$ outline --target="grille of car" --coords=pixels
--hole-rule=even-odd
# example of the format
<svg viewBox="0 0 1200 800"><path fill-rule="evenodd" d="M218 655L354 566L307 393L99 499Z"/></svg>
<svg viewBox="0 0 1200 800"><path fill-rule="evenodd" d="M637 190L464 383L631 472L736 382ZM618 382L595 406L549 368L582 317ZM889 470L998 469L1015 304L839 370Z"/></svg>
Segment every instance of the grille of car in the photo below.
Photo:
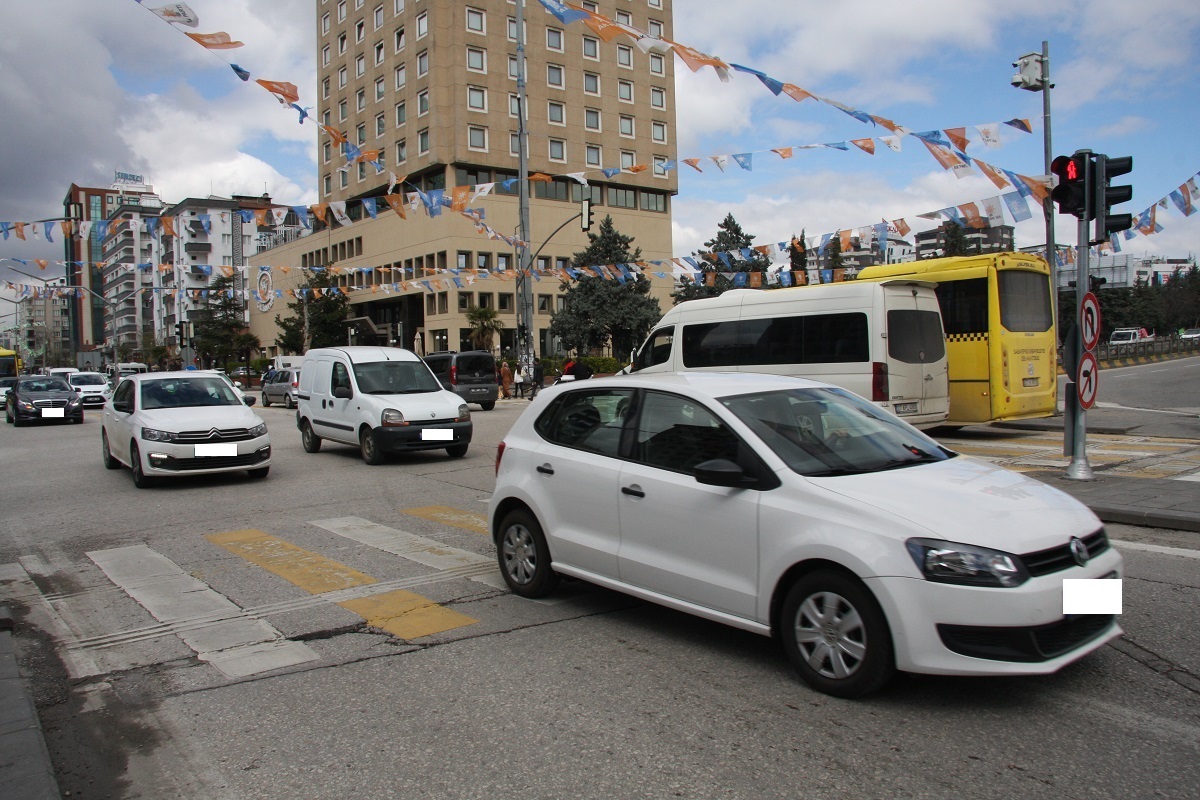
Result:
<svg viewBox="0 0 1200 800"><path fill-rule="evenodd" d="M270 457L270 448L264 448L254 453L232 456L220 456L189 458L168 458L154 465L162 469L182 471L216 469L253 468Z"/></svg>
<svg viewBox="0 0 1200 800"><path fill-rule="evenodd" d="M1019 556L1032 576L1037 577L1060 571L1078 565L1067 544ZM1102 528L1092 534L1082 538L1089 560L1109 549L1109 543L1104 529Z"/></svg>
<svg viewBox="0 0 1200 800"><path fill-rule="evenodd" d="M176 442L181 443L235 442L249 440L254 438L248 429L242 428L234 429L213 429L202 431L184 431L177 434Z"/></svg>
<svg viewBox="0 0 1200 800"><path fill-rule="evenodd" d="M67 405L67 400L63 399L50 399L46 400L35 400L33 405L38 408L65 408Z"/></svg>
<svg viewBox="0 0 1200 800"><path fill-rule="evenodd" d="M1051 624L1033 627L982 627L939 624L937 628L943 644L951 651L970 657L1016 662L1042 662L1058 657L1090 641L1109 629L1114 619L1114 615L1073 615Z"/></svg>

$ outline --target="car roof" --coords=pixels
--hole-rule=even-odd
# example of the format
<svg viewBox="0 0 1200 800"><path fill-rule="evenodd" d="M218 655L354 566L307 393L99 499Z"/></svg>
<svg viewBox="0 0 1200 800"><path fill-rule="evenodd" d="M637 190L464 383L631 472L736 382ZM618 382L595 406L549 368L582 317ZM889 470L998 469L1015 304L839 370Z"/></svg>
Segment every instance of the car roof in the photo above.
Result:
<svg viewBox="0 0 1200 800"><path fill-rule="evenodd" d="M73 373L70 373L70 377L85 376L96 376L104 378L108 377L103 373L91 371L78 371Z"/></svg>
<svg viewBox="0 0 1200 800"><path fill-rule="evenodd" d="M681 391L700 397L710 399L742 394L776 391L800 388L836 388L829 384L804 378L756 373L734 372L663 372L659 373L618 375L562 384L551 389L578 387L622 387L656 389L667 391Z"/></svg>
<svg viewBox="0 0 1200 800"><path fill-rule="evenodd" d="M138 383L149 380L158 380L170 378L180 378L213 377L224 378L225 376L215 371L209 370L178 370L176 371L164 371L145 373L135 373L123 376L122 380L132 380Z"/></svg>
<svg viewBox="0 0 1200 800"><path fill-rule="evenodd" d="M366 363L386 361L421 361L420 357L411 351L401 348L370 346L340 346L309 351L305 356L328 354L336 352L344 354L352 363Z"/></svg>

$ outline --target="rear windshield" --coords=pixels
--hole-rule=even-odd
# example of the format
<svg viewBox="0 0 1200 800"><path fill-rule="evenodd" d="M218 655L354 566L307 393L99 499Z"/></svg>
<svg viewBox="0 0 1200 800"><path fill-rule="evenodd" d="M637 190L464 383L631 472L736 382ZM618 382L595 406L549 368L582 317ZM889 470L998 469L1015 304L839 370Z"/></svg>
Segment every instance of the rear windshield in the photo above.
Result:
<svg viewBox="0 0 1200 800"><path fill-rule="evenodd" d="M107 379L98 374L75 374L70 376L70 382L74 385L86 386L107 385Z"/></svg>
<svg viewBox="0 0 1200 800"><path fill-rule="evenodd" d="M493 357L486 355L460 355L457 359L457 369L460 376L466 375L469 376L477 373L483 376L494 376L495 372L495 362Z"/></svg>
<svg viewBox="0 0 1200 800"><path fill-rule="evenodd" d="M1052 323L1051 300L1048 275L1036 272L1016 270L1002 270L998 274L1001 323L1006 330L1016 332L1044 332L1050 330Z"/></svg>
<svg viewBox="0 0 1200 800"><path fill-rule="evenodd" d="M887 311L888 335L887 341L889 357L905 363L924 364L940 361L945 356L945 343L940 314L935 312L910 309L897 309Z"/></svg>
<svg viewBox="0 0 1200 800"><path fill-rule="evenodd" d="M62 378L55 376L48 376L46 377L21 379L19 386L19 392L40 392L63 391L70 391L70 388Z"/></svg>

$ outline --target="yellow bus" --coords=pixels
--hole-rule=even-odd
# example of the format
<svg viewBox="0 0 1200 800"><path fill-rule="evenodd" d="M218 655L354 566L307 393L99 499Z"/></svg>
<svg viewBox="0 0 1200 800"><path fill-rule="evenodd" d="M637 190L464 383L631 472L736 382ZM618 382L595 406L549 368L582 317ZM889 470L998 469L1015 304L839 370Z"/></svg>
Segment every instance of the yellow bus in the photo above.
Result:
<svg viewBox="0 0 1200 800"><path fill-rule="evenodd" d="M15 377L20 374L23 366L22 362L18 353L12 350L0 348L0 378L7 377Z"/></svg>
<svg viewBox="0 0 1200 800"><path fill-rule="evenodd" d="M1053 284L1050 268L1043 258L1021 253L994 253L866 267L858 273L857 280L880 280L905 275L936 283L946 336L950 386L950 408L946 425L955 426L1052 416L1057 412L1057 335L1052 302Z"/></svg>

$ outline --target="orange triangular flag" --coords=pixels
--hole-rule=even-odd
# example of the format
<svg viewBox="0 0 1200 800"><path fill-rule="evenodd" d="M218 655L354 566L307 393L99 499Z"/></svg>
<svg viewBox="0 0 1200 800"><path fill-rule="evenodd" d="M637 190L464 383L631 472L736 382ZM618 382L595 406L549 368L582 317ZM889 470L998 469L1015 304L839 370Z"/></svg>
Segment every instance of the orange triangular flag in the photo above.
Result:
<svg viewBox="0 0 1200 800"><path fill-rule="evenodd" d="M405 199L403 195L388 194L383 197L387 203L402 219L406 219L405 204Z"/></svg>
<svg viewBox="0 0 1200 800"><path fill-rule="evenodd" d="M273 94L278 96L283 103L296 103L299 101L298 88L294 84L287 82L260 79L256 79L256 83L262 86Z"/></svg>
<svg viewBox="0 0 1200 800"><path fill-rule="evenodd" d="M211 49L231 49L244 46L241 41L233 41L227 32L219 32L208 34L199 34L183 32L190 38L202 46Z"/></svg>
<svg viewBox="0 0 1200 800"><path fill-rule="evenodd" d="M875 143L873 138L865 138L863 139L859 139L851 140L851 143L857 146L861 149L870 154L875 154Z"/></svg>

